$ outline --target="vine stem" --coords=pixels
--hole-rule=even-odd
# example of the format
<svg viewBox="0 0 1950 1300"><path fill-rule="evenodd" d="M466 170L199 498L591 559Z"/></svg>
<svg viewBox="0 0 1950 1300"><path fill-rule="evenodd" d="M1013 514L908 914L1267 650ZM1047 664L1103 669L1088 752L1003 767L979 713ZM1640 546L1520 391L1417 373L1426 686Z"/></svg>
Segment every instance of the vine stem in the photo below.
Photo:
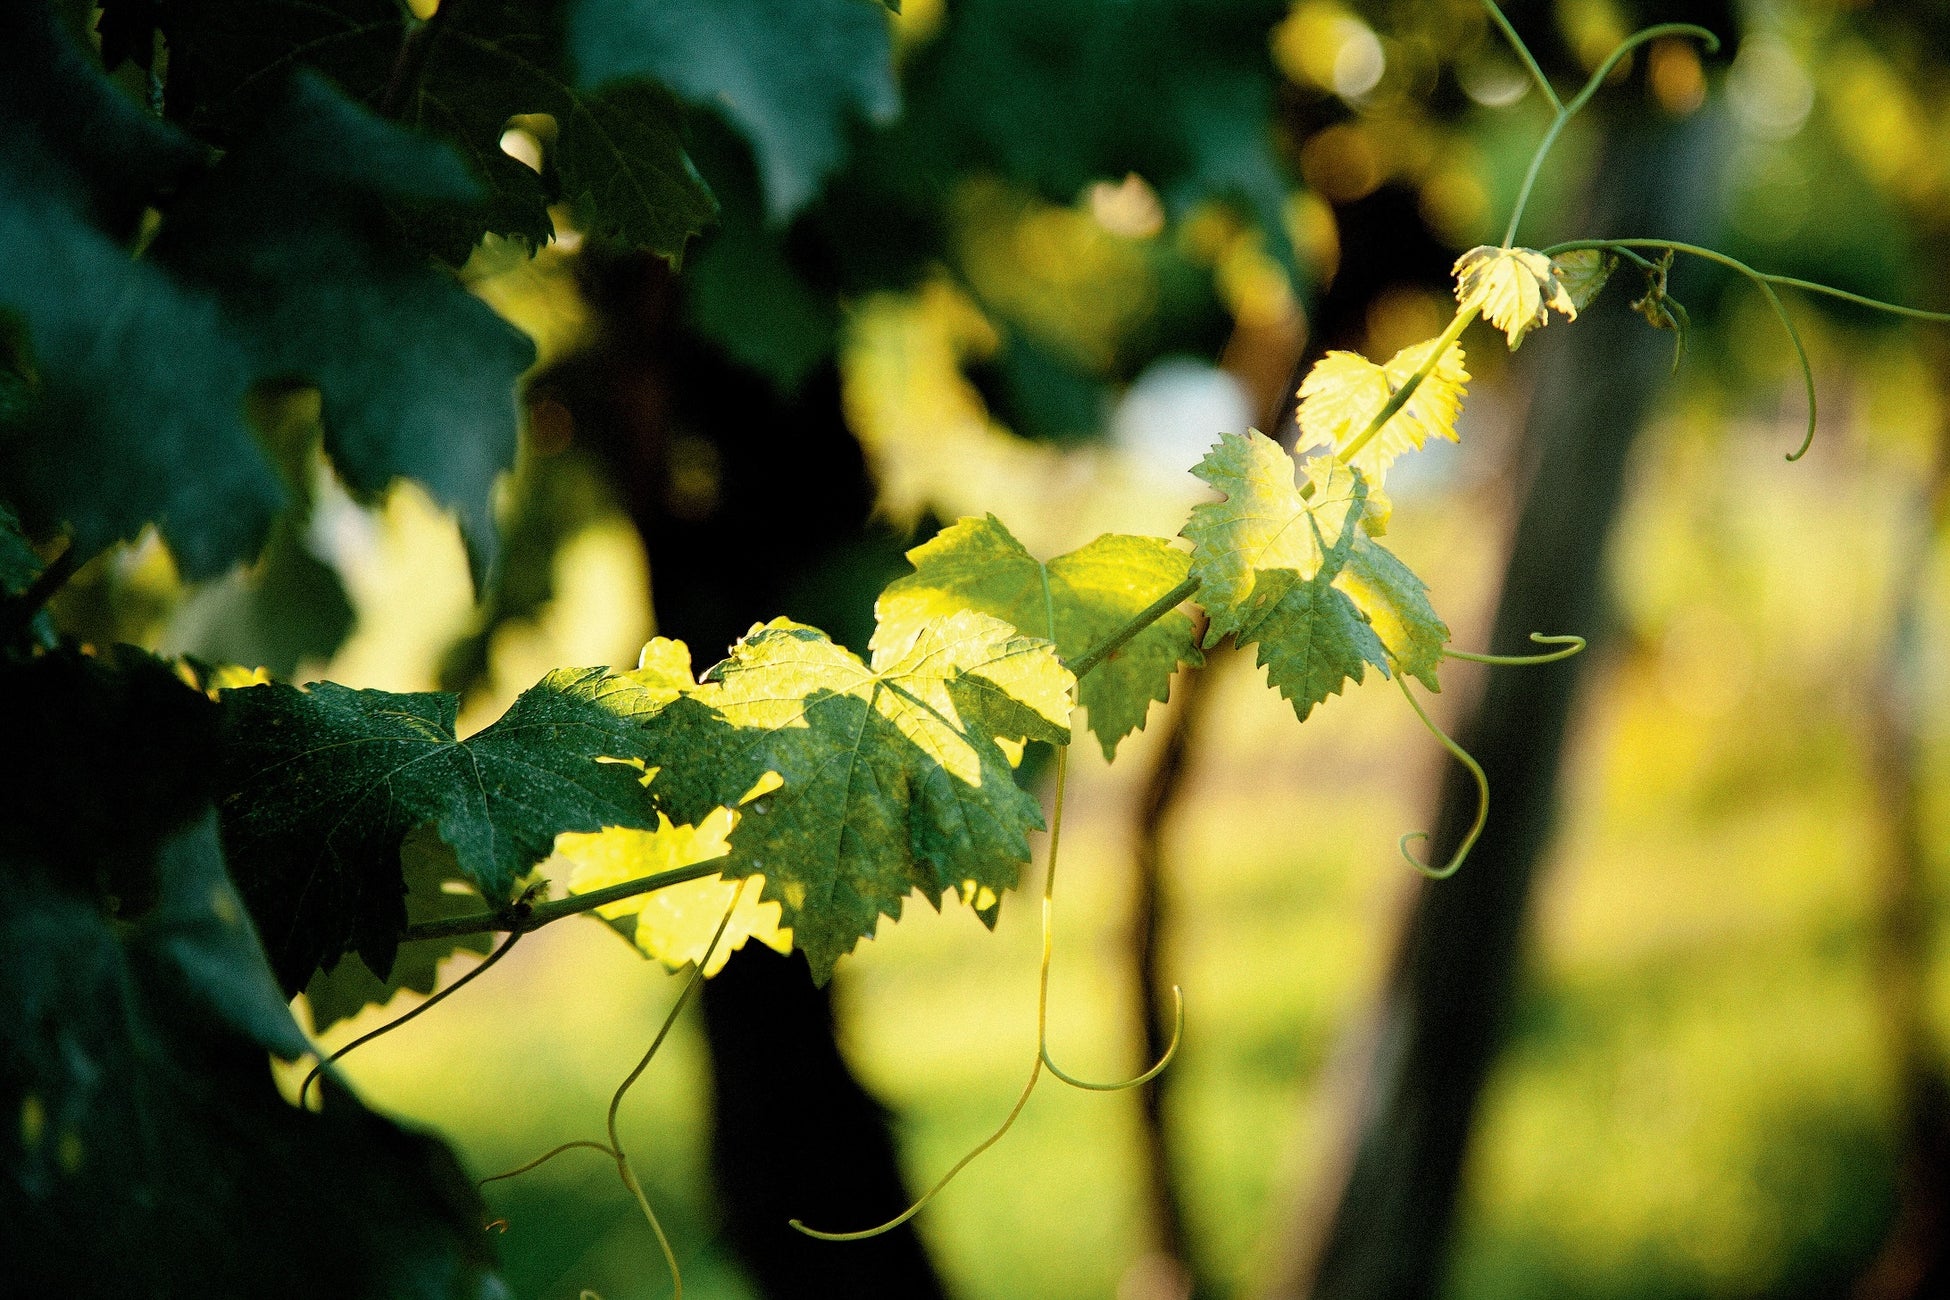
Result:
<svg viewBox="0 0 1950 1300"><path fill-rule="evenodd" d="M1058 750L1048 862L1041 905L1042 942L1037 1015L1038 1047L1040 1062L1053 1076L1072 1087L1092 1092L1117 1092L1139 1087L1158 1077L1174 1058L1181 1042L1184 1019L1182 989L1173 985L1175 1021L1172 1037L1156 1063L1139 1075L1126 1081L1107 1083L1093 1083L1074 1076L1060 1068L1051 1057L1048 1044L1048 1006L1053 954L1053 901L1067 772L1068 746Z"/></svg>
<svg viewBox="0 0 1950 1300"><path fill-rule="evenodd" d="M1935 323L1950 323L1950 313L1934 312L1883 301L1790 276L1762 272L1739 259L1706 247L1667 239L1635 238L1623 239L1566 241L1543 251L1550 256L1586 248L1619 252L1643 262L1633 250L1647 248L1686 254L1733 269L1759 288L1790 338L1801 369L1808 406L1807 428L1801 445L1785 458L1791 462L1800 459L1812 445L1817 420L1817 399L1812 368L1803 342L1774 287L1778 285L1825 296L1902 317Z"/></svg>
<svg viewBox="0 0 1950 1300"><path fill-rule="evenodd" d="M485 959L445 988L434 993L401 1015L351 1041L322 1060L309 1072L301 1085L298 1096L299 1107L305 1106L308 1091L324 1070L358 1048L406 1024L445 1000L483 974L501 960L526 931L515 930Z"/></svg>
<svg viewBox="0 0 1950 1300"><path fill-rule="evenodd" d="M1189 577L1160 597L1099 645L1067 665L1073 676L1080 679L1096 668L1131 640L1196 593L1201 584L1199 578Z"/></svg>
<svg viewBox="0 0 1950 1300"><path fill-rule="evenodd" d="M1182 1034L1183 1018L1182 991L1173 987L1177 1011L1177 1026L1169 1045L1157 1063L1132 1080L1107 1084L1092 1083L1067 1074L1053 1063L1048 1050L1048 1000L1053 954L1053 897L1067 781L1067 746L1058 749L1047 864L1042 903L1042 942L1039 972L1037 1012L1037 1054L1025 1086L1000 1124L980 1142L970 1149L906 1209L888 1221L866 1229L848 1232L828 1232L810 1227L797 1217L788 1221L791 1227L807 1236L826 1241L858 1241L882 1235L908 1222L932 1201L967 1166L1001 1140L1009 1132L1027 1104L1045 1069L1063 1082L1088 1091L1109 1092L1138 1087L1156 1078L1175 1056Z"/></svg>
<svg viewBox="0 0 1950 1300"><path fill-rule="evenodd" d="M1419 386L1436 367L1446 352L1478 314L1478 309L1472 305L1459 306L1449 325L1435 341L1428 358L1390 397L1365 428L1335 454L1342 464L1349 465L1390 419L1404 407ZM1310 497L1312 486L1310 482L1301 495Z"/></svg>
<svg viewBox="0 0 1950 1300"><path fill-rule="evenodd" d="M1500 247L1513 248L1518 228L1540 171L1564 127L1585 107L1625 57L1641 44L1669 36L1690 36L1701 40L1709 54L1717 51L1721 43L1714 33L1697 25L1682 23L1661 23L1643 29L1622 40L1591 75L1582 89L1569 102L1560 102L1523 41L1493 0L1482 0L1486 8L1543 89L1556 112L1527 167Z"/></svg>
<svg viewBox="0 0 1950 1300"><path fill-rule="evenodd" d="M1399 671L1394 675L1402 693L1426 729L1470 772L1478 791L1477 813L1463 840L1447 863L1440 867L1433 867L1415 856L1407 846L1415 839L1429 840L1429 833L1420 831L1408 832L1399 839L1398 848L1404 858L1421 873L1431 879L1440 880L1450 877L1460 868L1485 827L1489 808L1490 790L1486 775L1480 764L1433 720L1408 686L1407 676Z"/></svg>
<svg viewBox="0 0 1950 1300"><path fill-rule="evenodd" d="M674 1300L683 1300L683 1282L680 1268L669 1240L636 1175L618 1134L618 1113L625 1096L654 1058L688 1002L698 988L744 893L745 882L741 880L714 934L642 1057L613 1093L606 1116L608 1144L586 1139L567 1141L515 1168L480 1179L478 1185L522 1175L569 1151L583 1148L600 1152L614 1160L621 1181L631 1193L654 1234L673 1281Z"/></svg>
<svg viewBox="0 0 1950 1300"><path fill-rule="evenodd" d="M532 905L520 899L501 909L408 926L401 939L405 941L453 937L496 931L526 933L561 919L642 894L718 874L723 863L713 859L618 883L600 890Z"/></svg>
<svg viewBox="0 0 1950 1300"><path fill-rule="evenodd" d="M78 546L71 542L58 556L43 569L21 593L5 602L5 637L8 641L28 629L36 615L72 576L79 567L81 558Z"/></svg>

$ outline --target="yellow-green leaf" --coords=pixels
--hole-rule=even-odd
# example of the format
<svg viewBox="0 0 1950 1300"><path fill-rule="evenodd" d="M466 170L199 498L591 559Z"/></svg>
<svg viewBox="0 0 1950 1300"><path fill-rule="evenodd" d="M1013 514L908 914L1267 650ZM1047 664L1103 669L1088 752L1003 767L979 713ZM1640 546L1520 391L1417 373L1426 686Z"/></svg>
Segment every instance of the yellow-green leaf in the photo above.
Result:
<svg viewBox="0 0 1950 1300"><path fill-rule="evenodd" d="M780 925L780 906L760 898L765 878L761 875L734 882L715 876L666 887L596 909L645 954L674 970L706 959L705 976L718 974L734 951L753 938L784 954L792 950L792 931ZM730 853L729 835L740 819L737 811L720 806L695 826L677 825L661 815L656 829L610 828L594 833L565 833L557 838L554 857L545 869L566 879L570 893L586 893L646 876L723 857ZM714 950L710 944L729 908L732 916Z"/></svg>
<svg viewBox="0 0 1950 1300"><path fill-rule="evenodd" d="M1243 436L1226 432L1192 473L1225 495L1225 500L1195 506L1183 535L1195 544L1189 571L1202 582L1197 599L1211 617L1203 645L1208 649L1227 633L1243 631L1258 606L1277 598L1292 581L1310 579L1320 570L1325 547L1344 532L1354 497L1354 475L1323 457L1312 463L1321 466L1312 497L1303 496L1296 483L1294 461L1282 447L1254 429Z"/></svg>
<svg viewBox="0 0 1950 1300"><path fill-rule="evenodd" d="M782 619L753 630L683 703L664 708L646 723L649 741L667 767L709 772L708 796L716 805L734 805L772 772L782 784L743 807L724 869L727 879L764 874L763 898L780 903L785 924L822 982L837 959L875 931L880 916L899 917L906 895L917 889L938 908L944 892L992 898L1014 885L1029 854L1027 834L1043 826L1038 801L1018 787L999 740L1068 742L1073 679L1047 641L1025 637L992 616L966 611L921 625L907 638L880 638L867 664L817 630ZM706 808L686 808L678 815L701 818ZM979 912L992 924L993 907Z"/></svg>
<svg viewBox="0 0 1950 1300"><path fill-rule="evenodd" d="M1105 534L1080 549L1046 562L1037 559L992 515L961 520L906 556L916 571L885 588L875 608L879 621L874 647L908 638L927 622L968 608L1003 619L1025 633L1051 640L1065 661L1072 661L1098 646L1186 577L1191 556L1159 538ZM1167 700L1171 678L1179 663L1202 664L1190 616L1175 610L1154 623L1078 682L1079 700L1108 760L1123 737L1144 726L1150 702Z"/></svg>
<svg viewBox="0 0 1950 1300"><path fill-rule="evenodd" d="M1515 351L1530 330L1544 326L1552 308L1574 320L1579 308L1560 279L1551 259L1529 249L1479 246L1464 253L1453 266L1457 298L1463 309L1477 309L1493 326L1505 332L1510 350Z"/></svg>
<svg viewBox="0 0 1950 1300"><path fill-rule="evenodd" d="M1227 496L1224 501L1196 506L1184 534L1195 542L1191 571L1202 580L1199 598L1212 618L1207 645L1230 630L1241 645L1257 644L1257 661L1302 719L1348 680L1361 681L1369 664L1388 674L1394 664L1432 684L1447 631L1426 601L1426 590L1412 572L1361 528L1369 494L1363 476L1325 456L1307 463L1311 496L1295 485L1295 464L1283 449L1259 433L1223 436L1194 473Z"/></svg>
<svg viewBox="0 0 1950 1300"><path fill-rule="evenodd" d="M1403 348L1382 366L1351 352L1331 351L1310 370L1300 389L1298 452L1318 448L1337 453L1365 433L1400 388L1429 362L1439 338ZM1431 436L1457 442L1456 425L1469 378L1461 345L1451 343L1398 410L1347 460L1350 466L1361 473L1371 491L1380 491L1389 465L1404 452L1420 449Z"/></svg>

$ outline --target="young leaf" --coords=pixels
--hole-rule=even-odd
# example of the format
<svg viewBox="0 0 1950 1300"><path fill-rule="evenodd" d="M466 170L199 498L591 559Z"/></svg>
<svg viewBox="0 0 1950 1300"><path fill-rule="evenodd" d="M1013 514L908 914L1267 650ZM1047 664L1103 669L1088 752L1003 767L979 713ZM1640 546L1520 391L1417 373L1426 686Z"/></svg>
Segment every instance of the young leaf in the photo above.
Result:
<svg viewBox="0 0 1950 1300"><path fill-rule="evenodd" d="M661 752L715 768L714 804L735 805L769 772L783 784L744 807L724 876L766 875L763 897L782 904L782 917L822 983L838 958L875 932L880 915L899 917L904 897L916 888L938 907L945 892L958 891L992 924L998 895L1013 885L1029 854L1026 834L1043 826L1037 800L1019 788L998 740L1067 743L1072 679L1048 642L1020 637L1009 624L966 610L923 626L910 640L878 645L867 665L817 630L782 619L755 629L711 672L692 698L732 730L707 734L708 750L678 731L686 711L667 707L646 724Z"/></svg>
<svg viewBox="0 0 1950 1300"><path fill-rule="evenodd" d="M769 221L781 224L809 202L842 160L856 119L882 126L893 119L899 108L886 15L860 0L801 0L783 7L765 0L576 0L569 13L569 41L580 86L602 88L630 79L648 79L669 87L689 103L721 113L748 141L758 165Z"/></svg>
<svg viewBox="0 0 1950 1300"><path fill-rule="evenodd" d="M1402 385L1428 361L1437 339L1399 350L1385 365L1377 365L1354 353L1332 350L1310 370L1300 389L1298 453L1319 447L1331 452L1364 432ZM1405 403L1393 413L1349 463L1364 477L1371 492L1379 492L1391 462L1407 451L1420 449L1431 435L1457 442L1456 423L1469 379L1461 346L1452 343Z"/></svg>
<svg viewBox="0 0 1950 1300"><path fill-rule="evenodd" d="M1574 321L1580 308L1558 275L1554 260L1528 249L1479 246L1462 254L1451 269L1456 279L1455 294L1462 309L1478 309L1493 326L1505 332L1510 350L1516 351L1528 332L1547 324L1549 310L1555 310Z"/></svg>
<svg viewBox="0 0 1950 1300"><path fill-rule="evenodd" d="M1581 313L1599 295L1618 263L1617 255L1599 249L1578 249L1551 258L1552 268L1575 310Z"/></svg>
<svg viewBox="0 0 1950 1300"><path fill-rule="evenodd" d="M1002 619L1028 634L1054 641L1059 655L1070 661L1092 650L1185 578L1191 557L1158 538L1108 535L1046 563L1033 557L992 514L984 519L964 518L906 556L916 572L889 585L878 598L874 648L911 638L925 623L968 608ZM1167 700L1171 678L1179 663L1202 664L1189 615L1175 610L1153 624L1078 683L1079 699L1108 760L1123 737L1143 727L1150 702Z"/></svg>
<svg viewBox="0 0 1950 1300"><path fill-rule="evenodd" d="M738 903L703 972L714 976L747 940L754 938L784 955L792 950L793 931L781 927L780 904L762 900L763 875L733 882L715 876L679 884L600 907L597 911L648 956L675 970L703 959L735 894ZM663 816L654 830L611 828L591 834L566 833L557 839L553 863L565 868L570 893L585 893L656 873L726 856L732 851L728 837L740 818L736 810L720 807L695 826L675 825Z"/></svg>
<svg viewBox="0 0 1950 1300"><path fill-rule="evenodd" d="M1341 536L1354 501L1350 477L1345 471L1333 476L1332 491L1317 490L1310 500L1296 486L1294 461L1279 445L1254 429L1243 436L1225 432L1192 473L1224 495L1224 500L1195 506L1182 535L1195 544L1189 570L1202 581L1197 599L1211 617L1203 645L1208 649L1229 633L1241 631L1257 606L1278 595L1290 579L1264 576L1281 572L1304 580L1320 569L1326 542Z"/></svg>
<svg viewBox="0 0 1950 1300"><path fill-rule="evenodd" d="M450 150L377 119L310 73L295 78L261 124L175 209L151 252L159 262L214 291L254 347L257 373L314 382L322 393L326 448L350 487L375 494L399 476L415 479L460 516L477 582L483 581L497 543L491 502L496 481L513 463L516 441L515 385L535 356L532 343L446 273L386 236L385 200L455 205L470 199L476 188Z"/></svg>
<svg viewBox="0 0 1950 1300"><path fill-rule="evenodd" d="M455 739L456 699L449 695L358 691L323 682L306 690L275 684L225 692L224 827L226 846L283 983L294 991L352 947L381 978L388 977L405 914L400 850L407 832L428 823L457 856L460 872L493 904L507 901L519 877L548 854L558 832L657 824L641 778L650 753L637 716L648 706L641 690L598 669L558 670L518 698L501 720L465 741Z"/></svg>
<svg viewBox="0 0 1950 1300"><path fill-rule="evenodd" d="M1212 618L1206 644L1231 631L1240 644L1258 643L1258 662L1303 719L1349 678L1359 683L1370 663L1387 675L1393 664L1432 685L1447 631L1426 600L1426 589L1410 570L1360 529L1368 498L1365 479L1327 456L1308 463L1311 497L1295 485L1293 460L1276 443L1253 430L1243 437L1226 433L1193 473L1226 495L1224 501L1196 506L1183 534L1194 542L1191 571L1202 579L1199 598Z"/></svg>

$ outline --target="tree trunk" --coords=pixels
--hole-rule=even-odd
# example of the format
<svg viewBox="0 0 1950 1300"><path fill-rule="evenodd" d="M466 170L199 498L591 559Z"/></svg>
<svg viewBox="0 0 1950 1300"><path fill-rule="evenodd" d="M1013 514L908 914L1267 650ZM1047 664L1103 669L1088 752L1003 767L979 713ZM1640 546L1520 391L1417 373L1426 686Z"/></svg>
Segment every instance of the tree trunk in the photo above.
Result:
<svg viewBox="0 0 1950 1300"><path fill-rule="evenodd" d="M842 420L837 373L830 364L789 397L674 327L677 288L661 262L631 258L601 270L590 287L610 341L558 370L537 388L568 406L580 440L604 455L648 553L658 633L687 642L699 669L718 660L753 623L784 614L825 628L838 640L864 650L875 592L899 569L903 541L869 526L873 490L858 446ZM767 1297L940 1296L943 1288L912 1225L862 1243L819 1243L788 1227L790 1217L850 1227L884 1222L908 1204L885 1113L852 1076L835 1042L829 993L813 986L803 957L783 958L752 944L701 991L715 1099L714 1170L725 1229L752 1281Z"/></svg>
<svg viewBox="0 0 1950 1300"><path fill-rule="evenodd" d="M1503 1036L1520 968L1522 936L1536 870L1552 830L1561 752L1586 655L1548 666L1488 669L1481 701L1459 728L1458 740L1486 769L1495 798L1487 828L1466 865L1453 879L1425 884L1406 923L1378 1014L1365 1094L1360 1100L1353 1153L1325 1220L1302 1223L1271 1294L1330 1300L1418 1300L1438 1294L1445 1278L1463 1163L1483 1086ZM1525 439L1531 474L1506 571L1490 648L1505 655L1531 652L1528 633L1602 632L1605 543L1618 509L1629 450L1672 358L1672 336L1652 331L1626 308L1637 277L1622 268L1617 283L1572 327L1560 322L1530 339L1525 355L1540 368ZM1686 184L1705 144L1707 124L1698 118L1680 128L1634 125L1607 132L1590 228L1601 233L1700 235L1675 229L1673 214L1707 211ZM1475 813L1477 793L1466 772L1447 768L1430 853L1440 863L1455 851Z"/></svg>
<svg viewBox="0 0 1950 1300"><path fill-rule="evenodd" d="M1922 1300L1950 1293L1950 1082L1929 1025L1928 1000L1934 908L1930 883L1920 706L1926 685L1922 628L1932 590L1929 582L1935 543L1950 516L1950 443L1940 443L1930 483L1910 511L1896 584L1897 613L1873 686L1865 720L1875 789L1879 791L1885 838L1877 927L1878 989L1888 1043L1898 1071L1903 1149L1897 1220L1877 1259L1856 1287L1856 1300Z"/></svg>

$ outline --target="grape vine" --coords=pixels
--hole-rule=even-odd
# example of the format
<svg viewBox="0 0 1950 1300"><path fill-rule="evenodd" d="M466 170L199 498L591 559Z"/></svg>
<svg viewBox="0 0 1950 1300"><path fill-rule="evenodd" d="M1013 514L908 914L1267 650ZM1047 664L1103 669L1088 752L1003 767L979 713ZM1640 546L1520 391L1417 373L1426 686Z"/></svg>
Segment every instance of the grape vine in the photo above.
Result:
<svg viewBox="0 0 1950 1300"><path fill-rule="evenodd" d="M681 1297L680 1263L618 1136L618 1112L702 982L748 940L803 954L818 982L917 893L937 909L956 898L991 928L1046 829L1034 1061L1012 1109L904 1212L873 1228L803 1234L849 1242L903 1225L1016 1123L1045 1072L1072 1088L1111 1093L1154 1080L1178 1052L1185 1004L1162 1056L1131 1080L1093 1083L1057 1066L1048 1037L1058 850L1076 712L1108 760L1218 644L1246 645L1300 720L1372 671L1396 683L1417 719L1475 780L1475 821L1447 862L1401 856L1435 881L1459 871L1491 813L1485 772L1433 719L1409 682L1440 692L1442 662L1547 665L1586 648L1579 635L1534 633L1538 654L1498 656L1456 649L1422 579L1386 545L1390 467L1436 438L1454 442L1470 379L1461 338L1481 318L1516 348L1555 316L1572 323L1625 267L1645 280L1634 308L1684 348L1689 316L1667 285L1676 256L1717 263L1750 281L1787 331L1807 392L1806 454L1816 431L1815 373L1780 288L1939 324L1950 318L1757 268L1702 245L1640 236L1515 245L1533 189L1559 137L1634 50L1655 39L1719 40L1703 27L1661 23L1625 39L1564 99L1493 0L1483 5L1552 110L1497 245L1470 249L1453 264L1455 311L1440 332L1383 360L1331 351L1300 380L1293 448L1253 430L1223 432L1192 473L1212 489L1173 538L1113 534L1041 559L995 516L961 518L906 554L910 571L881 590L865 655L784 617L757 626L700 674L682 641L651 640L634 668L553 670L485 728L462 737L456 696L273 681L244 669L89 645L56 625L48 605L86 563L154 527L187 580L213 579L302 535L320 465L362 499L411 480L454 516L483 591L501 558L493 493L517 462L520 383L537 353L455 274L484 241L538 248L563 231L677 261L714 219L750 238L708 245L691 271L708 317L729 257L768 258L765 229L812 209L865 130L892 127L900 102L886 15L857 0L796 5L787 32L749 39L773 7L735 0L684 6L448 0L422 14L389 0L270 3L248 21L213 2L101 4L99 54L139 67L160 114L113 82L53 4L0 12L0 114L16 127L0 165L0 234L29 249L0 287L0 698L22 751L46 758L11 794L0 867L20 902L0 926L8 1104L19 1103L21 1142L5 1151L43 1222L57 1222L88 1194L140 1207L130 1239L196 1240L196 1216L156 1190L187 1180L229 1220L251 1220L243 1188L268 1171L278 1204L313 1203L296 1172L262 1170L249 1151L298 1147L402 1213L398 1236L334 1210L361 1245L326 1281L347 1294L378 1290L404 1254L469 1278L492 1272L473 1186L443 1146L399 1129L357 1101L334 1062L487 975L527 933L590 912L685 979L655 1037L609 1101L605 1140L576 1139L483 1182L514 1178L572 1149L606 1154L650 1226ZM1275 260L1286 259L1277 164L1257 157L1235 174L1165 149L1154 182L1255 214ZM251 1294L297 1249L273 1237L225 1265L172 1254L147 1281ZM323 1057L288 1010L304 990L321 1025L406 987L430 996L396 1019ZM832 350L838 324L808 308L800 337L740 335L725 346L787 378ZM901 130L950 132L970 157L1003 153L944 73ZM290 1107L245 1065L316 1058ZM1017 778L1030 744L1056 750L1049 810ZM505 936L477 966L436 992L438 960L493 933ZM699 170L722 130L741 139L752 176ZM316 397L307 446L276 444L296 388ZM1052 185L1105 170L1053 152L1026 164ZM548 142L544 167L503 147L516 129ZM1104 92L1137 120L1155 110L1123 86ZM131 794L105 792L103 773L135 769ZM1264 108L1227 109L1260 135ZM1184 92L1213 90L1189 60ZM942 187L903 175L903 197Z"/></svg>

